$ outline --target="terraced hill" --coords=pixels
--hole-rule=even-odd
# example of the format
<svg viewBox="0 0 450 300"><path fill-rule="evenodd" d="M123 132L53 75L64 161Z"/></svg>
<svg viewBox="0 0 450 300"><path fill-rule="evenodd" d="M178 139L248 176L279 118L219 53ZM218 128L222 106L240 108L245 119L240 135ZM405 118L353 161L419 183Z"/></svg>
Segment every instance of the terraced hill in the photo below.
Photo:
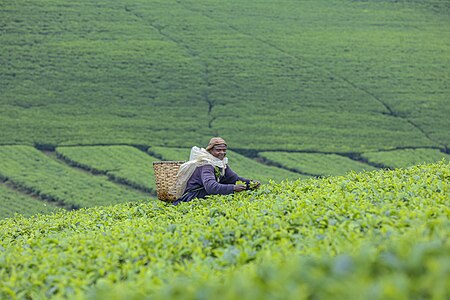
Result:
<svg viewBox="0 0 450 300"><path fill-rule="evenodd" d="M158 146L169 154L174 149L205 145L211 136L220 135L228 141L239 168L266 180L344 174L351 170L402 167L448 158L450 139L450 38L449 1L425 0L382 1L332 0L271 2L267 1L170 0L26 1L3 0L0 4L0 150L5 160L0 162L0 178L19 199L54 201L76 207L71 197L91 181L92 198L87 206L103 203L101 192L106 186L133 194L129 200L155 195L150 164L154 159L147 150ZM30 177L32 164L27 156L15 156L12 145L31 147L47 154L38 176L41 183ZM99 165L84 162L94 150L85 147L104 146L102 154L114 159ZM69 146L77 160L75 152L90 153L78 163L63 154ZM58 172L72 174L71 186L62 182ZM133 158L129 163L112 150L124 146L120 153ZM44 189L50 178L55 178L50 190ZM8 162L18 159L16 166L9 166Z"/></svg>

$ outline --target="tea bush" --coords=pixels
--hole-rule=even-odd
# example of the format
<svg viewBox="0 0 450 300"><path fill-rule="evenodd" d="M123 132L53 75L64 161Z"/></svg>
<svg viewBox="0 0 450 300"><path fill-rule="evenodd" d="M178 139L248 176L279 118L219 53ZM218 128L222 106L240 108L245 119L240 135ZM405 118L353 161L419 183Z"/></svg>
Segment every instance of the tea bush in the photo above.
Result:
<svg viewBox="0 0 450 300"><path fill-rule="evenodd" d="M349 174L344 176L266 184L257 190L226 196L215 196L174 206L160 201L136 202L28 218L19 217L0 220L0 298L149 299L237 299L362 299L447 299L450 267L449 220L450 209L450 164L441 162L404 169Z"/></svg>

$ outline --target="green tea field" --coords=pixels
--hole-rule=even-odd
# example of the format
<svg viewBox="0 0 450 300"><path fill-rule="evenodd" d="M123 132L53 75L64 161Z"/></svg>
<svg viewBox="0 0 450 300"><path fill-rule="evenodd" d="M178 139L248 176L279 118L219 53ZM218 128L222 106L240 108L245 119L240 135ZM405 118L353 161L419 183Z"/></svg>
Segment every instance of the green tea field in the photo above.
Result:
<svg viewBox="0 0 450 300"><path fill-rule="evenodd" d="M2 0L0 4L0 218L10 217L17 213L28 215L60 208L68 210L133 201L149 201L156 196L152 162L159 160L188 159L191 146L205 146L212 136L222 136L229 144L230 166L243 176L259 179L264 183L337 175L381 169L401 168L448 159L450 155L450 0L403 0L399 1L353 0L220 1L216 0L74 0Z"/></svg>
<svg viewBox="0 0 450 300"><path fill-rule="evenodd" d="M143 299L394 300L450 300L450 0L132 0L0 0L0 299L139 300ZM192 146L204 147L213 136L223 137L228 143L229 166L241 176L261 181L260 188L224 196L214 195L177 205L158 200L153 163L160 161L187 161Z"/></svg>

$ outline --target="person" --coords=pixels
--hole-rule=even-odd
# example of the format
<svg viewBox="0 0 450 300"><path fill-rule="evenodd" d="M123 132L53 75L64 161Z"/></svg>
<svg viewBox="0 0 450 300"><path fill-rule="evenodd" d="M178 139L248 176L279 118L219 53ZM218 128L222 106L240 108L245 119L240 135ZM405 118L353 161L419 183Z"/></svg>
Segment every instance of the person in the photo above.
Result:
<svg viewBox="0 0 450 300"><path fill-rule="evenodd" d="M206 148L201 148L194 146L191 150L189 161L181 165L177 175L177 181L171 192L176 196L176 200L172 204L176 205L182 202L188 202L195 198L203 198L207 196L216 194L225 195L245 191L251 180L240 176L233 171L228 165L227 150L227 144L223 138L217 137L212 137ZM246 183L246 185L242 184L235 184L238 180ZM252 181L259 187L259 181Z"/></svg>

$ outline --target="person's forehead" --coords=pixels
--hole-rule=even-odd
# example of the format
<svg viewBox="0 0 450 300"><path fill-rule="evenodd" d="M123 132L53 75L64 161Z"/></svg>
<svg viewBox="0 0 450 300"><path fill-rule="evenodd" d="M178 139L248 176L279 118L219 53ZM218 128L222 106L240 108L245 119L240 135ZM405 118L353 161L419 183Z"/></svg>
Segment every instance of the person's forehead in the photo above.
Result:
<svg viewBox="0 0 450 300"><path fill-rule="evenodd" d="M224 144L218 144L220 145L216 145L215 144L214 149L218 150L222 150L227 149L227 146Z"/></svg>

